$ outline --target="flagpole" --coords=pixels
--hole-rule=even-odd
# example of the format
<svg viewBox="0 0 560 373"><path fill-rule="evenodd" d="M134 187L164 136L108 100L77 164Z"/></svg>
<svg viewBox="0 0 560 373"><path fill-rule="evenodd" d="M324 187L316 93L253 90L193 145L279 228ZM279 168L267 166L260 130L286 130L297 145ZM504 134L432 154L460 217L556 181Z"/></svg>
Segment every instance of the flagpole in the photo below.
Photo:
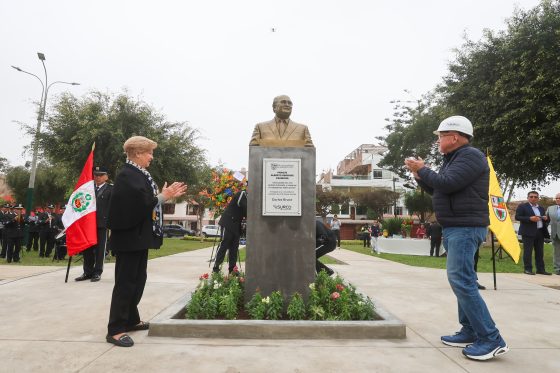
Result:
<svg viewBox="0 0 560 373"><path fill-rule="evenodd" d="M69 275L69 270L71 265L72 257L73 256L69 256L67 268L65 280L65 283L67 283Z"/></svg>
<svg viewBox="0 0 560 373"><path fill-rule="evenodd" d="M491 232L491 241L492 253L493 271L494 290L497 290L496 277L496 262L495 253L494 234L495 233Z"/></svg>

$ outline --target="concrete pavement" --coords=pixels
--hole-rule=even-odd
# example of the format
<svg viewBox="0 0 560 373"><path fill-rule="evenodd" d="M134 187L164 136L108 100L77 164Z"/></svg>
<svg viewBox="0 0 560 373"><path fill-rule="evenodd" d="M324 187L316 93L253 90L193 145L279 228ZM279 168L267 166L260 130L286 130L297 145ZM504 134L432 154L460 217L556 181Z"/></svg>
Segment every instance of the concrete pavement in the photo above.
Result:
<svg viewBox="0 0 560 373"><path fill-rule="evenodd" d="M229 372L524 372L556 372L560 370L560 291L539 285L560 286L560 276L537 276L498 274L498 291L488 290L481 292L498 326L511 349L508 354L487 362L470 361L462 356L461 349L444 346L439 341L440 335L458 331L456 302L447 282L444 270L412 267L344 250L337 250L330 254L347 265L331 265L336 271L407 324L407 338L403 340L246 340L218 339L177 339L165 337L147 337L147 331L131 333L136 345L131 348L119 348L105 342L106 327L113 282L114 263L108 263L100 283L74 282L73 278L81 274L81 267L72 267L69 282L64 284L65 267L26 267L0 264L0 372ZM195 287L200 274L208 271L209 248L151 260L148 265L148 281L140 307L142 318L148 321L170 304ZM491 274L480 274L480 282L489 287L492 283Z"/></svg>

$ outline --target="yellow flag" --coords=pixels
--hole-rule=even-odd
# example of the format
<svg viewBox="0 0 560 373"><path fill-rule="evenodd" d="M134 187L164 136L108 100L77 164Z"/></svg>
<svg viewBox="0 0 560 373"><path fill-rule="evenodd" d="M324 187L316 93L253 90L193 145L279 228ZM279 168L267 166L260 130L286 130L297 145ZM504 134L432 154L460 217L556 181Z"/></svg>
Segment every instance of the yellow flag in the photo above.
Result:
<svg viewBox="0 0 560 373"><path fill-rule="evenodd" d="M490 157L487 157L488 164L490 169L489 198L490 226L489 227L494 234L504 250L511 256L515 263L519 263L520 253L520 246L506 205L503 196L498 180L491 161Z"/></svg>

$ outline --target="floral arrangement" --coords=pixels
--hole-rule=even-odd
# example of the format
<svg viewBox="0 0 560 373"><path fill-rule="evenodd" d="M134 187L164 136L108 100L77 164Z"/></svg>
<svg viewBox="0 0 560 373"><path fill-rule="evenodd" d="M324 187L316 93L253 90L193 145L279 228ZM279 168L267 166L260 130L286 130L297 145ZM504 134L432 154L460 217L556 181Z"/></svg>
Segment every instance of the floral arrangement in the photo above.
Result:
<svg viewBox="0 0 560 373"><path fill-rule="evenodd" d="M244 275L235 268L233 274L224 277L221 273L204 274L199 277L200 282L186 307L186 319L236 319L245 314L247 318L258 320L279 320L283 319L296 320L372 320L377 317L374 305L370 298L357 293L353 285L345 283L339 276L332 278L323 271L318 274L315 281L309 285L310 291L307 305L300 293L293 293L284 313L284 298L280 291L276 291L265 297L258 290L247 303L243 305L244 281Z"/></svg>
<svg viewBox="0 0 560 373"><path fill-rule="evenodd" d="M216 217L221 215L235 193L242 189L239 181L234 176L232 171L225 168L217 169L212 171L211 185L207 189L200 192L200 195L208 197L210 200L210 208L213 210Z"/></svg>
<svg viewBox="0 0 560 373"><path fill-rule="evenodd" d="M407 237L406 236L410 237L411 235L412 228L413 224L413 221L414 220L405 218L406 219L403 219L401 226L401 230L403 237Z"/></svg>

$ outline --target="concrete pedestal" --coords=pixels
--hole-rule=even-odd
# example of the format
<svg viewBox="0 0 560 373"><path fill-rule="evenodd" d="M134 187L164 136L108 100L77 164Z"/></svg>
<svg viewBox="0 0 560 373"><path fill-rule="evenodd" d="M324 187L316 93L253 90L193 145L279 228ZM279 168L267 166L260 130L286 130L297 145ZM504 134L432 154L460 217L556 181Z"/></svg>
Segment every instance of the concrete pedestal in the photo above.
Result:
<svg viewBox="0 0 560 373"><path fill-rule="evenodd" d="M289 148L252 146L249 152L249 174L247 224L246 281L246 302L258 288L263 296L268 296L272 291L280 290L287 300L295 292L299 292L306 300L309 292L308 285L314 281L315 273L315 148ZM264 158L289 159L301 159L301 216L263 216L263 162Z"/></svg>

